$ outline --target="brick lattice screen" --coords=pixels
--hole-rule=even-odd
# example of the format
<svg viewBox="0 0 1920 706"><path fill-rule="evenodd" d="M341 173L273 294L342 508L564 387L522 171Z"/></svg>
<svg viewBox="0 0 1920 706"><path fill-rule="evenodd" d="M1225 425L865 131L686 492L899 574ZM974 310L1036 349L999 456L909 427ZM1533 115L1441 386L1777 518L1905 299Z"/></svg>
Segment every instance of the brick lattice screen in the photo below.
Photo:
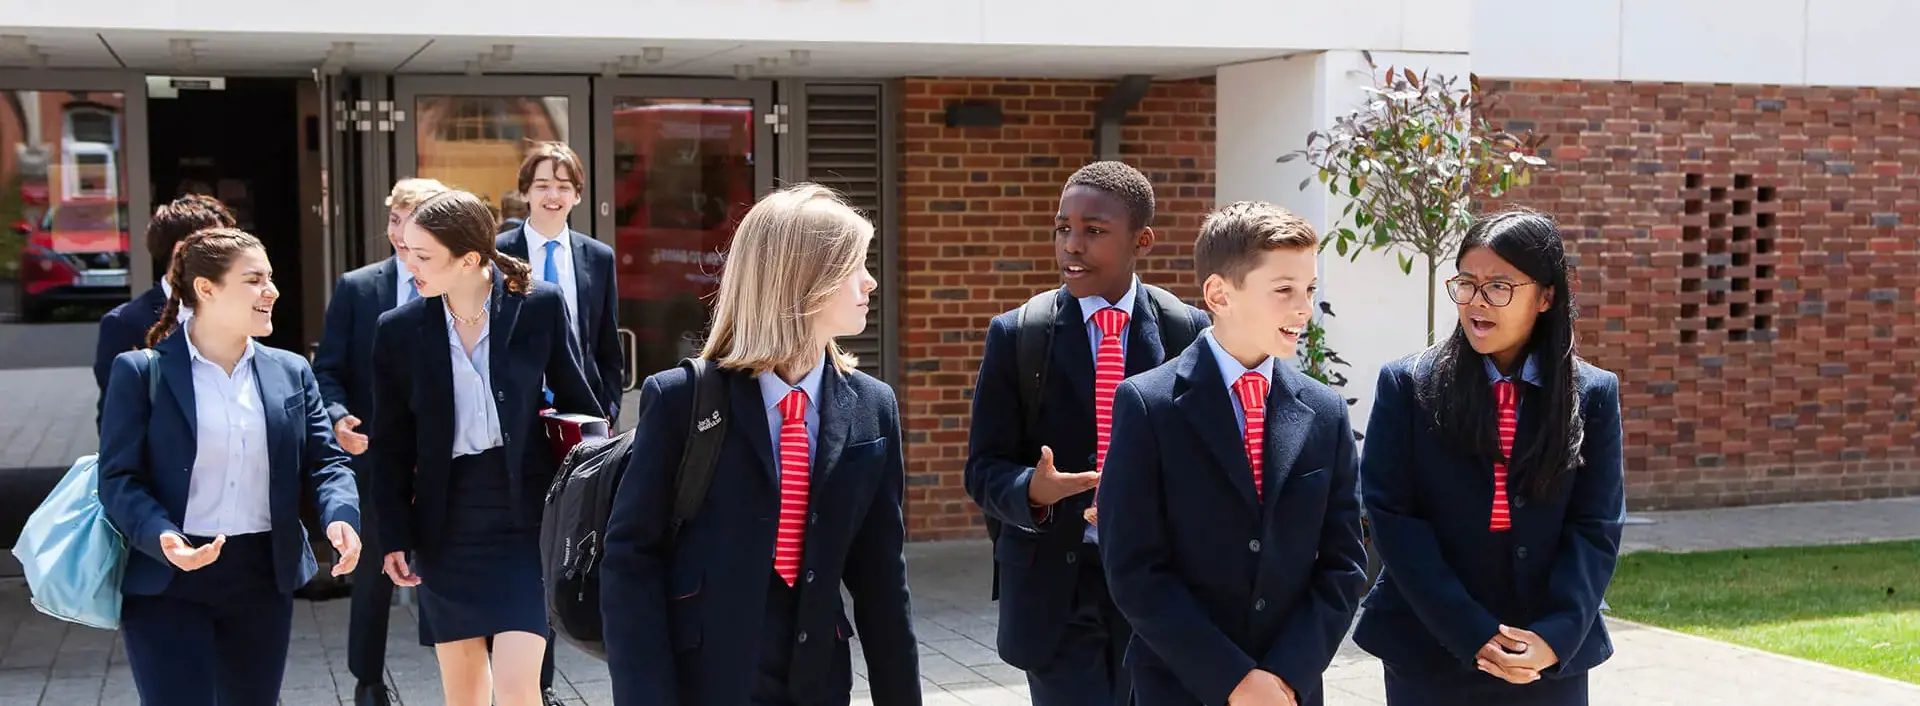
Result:
<svg viewBox="0 0 1920 706"><path fill-rule="evenodd" d="M1920 494L1919 426L1913 416L1920 361L1920 240L1920 90L1612 82L1489 80L1483 85L1504 96L1489 115L1495 122L1550 134L1550 160L1559 168L1508 200L1557 214L1578 255L1581 352L1588 360L1621 374L1630 505L1639 508L1691 507Z"/></svg>

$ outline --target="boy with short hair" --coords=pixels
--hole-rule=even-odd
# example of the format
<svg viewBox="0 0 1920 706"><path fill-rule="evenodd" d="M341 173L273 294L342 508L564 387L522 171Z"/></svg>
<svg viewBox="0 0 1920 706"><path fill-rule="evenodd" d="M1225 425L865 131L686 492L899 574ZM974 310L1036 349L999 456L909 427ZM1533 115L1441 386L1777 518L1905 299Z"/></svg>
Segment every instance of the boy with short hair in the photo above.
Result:
<svg viewBox="0 0 1920 706"><path fill-rule="evenodd" d="M1026 671L1035 706L1126 706L1130 692L1120 660L1132 633L1108 596L1097 547L1100 529L1088 521L1101 461L1108 447L1113 391L1125 375L1143 372L1185 349L1205 326L1205 314L1160 289L1140 283L1135 263L1153 247L1154 189L1143 174L1123 162L1091 163L1070 176L1061 196L1052 237L1065 287L1038 294L1026 304L992 319L974 396L966 488L986 514L995 544L995 591L1000 603L998 653L1007 663Z"/></svg>
<svg viewBox="0 0 1920 706"><path fill-rule="evenodd" d="M1364 579L1356 480L1357 458L1345 401L1289 364L1312 315L1319 239L1306 221L1272 204L1239 201L1209 216L1195 245L1195 263L1213 324L1180 358L1121 383L1114 398L1113 440L1099 494L1103 558L1113 599L1134 627L1135 639L1126 655L1139 706L1202 704L1314 706L1323 703L1320 679L1351 623Z"/></svg>

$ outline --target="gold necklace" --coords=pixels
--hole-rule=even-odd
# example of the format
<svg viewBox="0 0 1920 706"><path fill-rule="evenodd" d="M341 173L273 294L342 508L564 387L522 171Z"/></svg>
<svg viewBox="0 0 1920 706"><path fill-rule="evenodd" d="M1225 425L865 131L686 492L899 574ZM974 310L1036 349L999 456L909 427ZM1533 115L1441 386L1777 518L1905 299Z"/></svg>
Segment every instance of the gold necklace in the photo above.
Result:
<svg viewBox="0 0 1920 706"><path fill-rule="evenodd" d="M487 308L483 305L478 313L471 318L460 315L454 308L449 301L447 307L449 314L453 316L458 323L470 326L478 325L488 314Z"/></svg>

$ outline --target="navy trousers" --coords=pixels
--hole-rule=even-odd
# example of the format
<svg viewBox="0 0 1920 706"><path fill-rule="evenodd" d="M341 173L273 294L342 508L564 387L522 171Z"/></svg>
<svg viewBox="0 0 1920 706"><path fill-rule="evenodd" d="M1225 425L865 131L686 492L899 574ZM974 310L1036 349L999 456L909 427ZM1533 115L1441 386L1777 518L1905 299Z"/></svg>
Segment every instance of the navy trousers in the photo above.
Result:
<svg viewBox="0 0 1920 706"><path fill-rule="evenodd" d="M366 684L383 684L385 659L394 584L382 571L384 552L370 542L377 536L377 525L370 506L361 507L362 540L364 544L360 561L351 575L353 585L350 601L348 652L347 660L350 671L358 682ZM364 467L372 464L360 463L355 469L361 498L371 497L369 482Z"/></svg>
<svg viewBox="0 0 1920 706"><path fill-rule="evenodd" d="M124 596L122 608L122 638L135 685L144 706L274 706L278 701L290 643L292 596L276 586L270 533L229 536L218 560L194 572L179 572L160 596ZM212 539L189 537L196 547Z"/></svg>
<svg viewBox="0 0 1920 706"><path fill-rule="evenodd" d="M1543 679L1529 684L1515 685L1482 672L1452 671L1438 674L1414 672L1385 665L1386 703L1390 706L1586 706L1588 702L1588 678L1585 674L1559 679Z"/></svg>
<svg viewBox="0 0 1920 706"><path fill-rule="evenodd" d="M1080 558L1076 588L1069 621L1057 652L1044 668L1027 674L1033 706L1128 706L1133 700L1130 679L1122 661L1133 631L1110 597L1097 549L1089 544L1076 555Z"/></svg>

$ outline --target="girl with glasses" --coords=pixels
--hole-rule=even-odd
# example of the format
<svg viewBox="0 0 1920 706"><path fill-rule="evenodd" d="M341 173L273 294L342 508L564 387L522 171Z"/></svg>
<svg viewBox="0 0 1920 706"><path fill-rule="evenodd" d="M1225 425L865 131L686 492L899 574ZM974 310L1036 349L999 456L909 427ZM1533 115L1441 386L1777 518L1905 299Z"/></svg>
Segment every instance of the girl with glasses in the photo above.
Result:
<svg viewBox="0 0 1920 706"><path fill-rule="evenodd" d="M1624 513L1621 432L1617 376L1583 362L1575 352L1575 310L1563 240L1552 219L1532 212L1506 212L1476 222L1464 239L1448 291L1458 308L1459 325L1448 339L1429 350L1383 367L1369 421L1361 471L1363 503L1386 567L1364 604L1354 641L1384 662L1389 706L1500 704L1504 706L1578 706L1588 703L1587 672L1613 653L1599 610L1617 559Z"/></svg>

